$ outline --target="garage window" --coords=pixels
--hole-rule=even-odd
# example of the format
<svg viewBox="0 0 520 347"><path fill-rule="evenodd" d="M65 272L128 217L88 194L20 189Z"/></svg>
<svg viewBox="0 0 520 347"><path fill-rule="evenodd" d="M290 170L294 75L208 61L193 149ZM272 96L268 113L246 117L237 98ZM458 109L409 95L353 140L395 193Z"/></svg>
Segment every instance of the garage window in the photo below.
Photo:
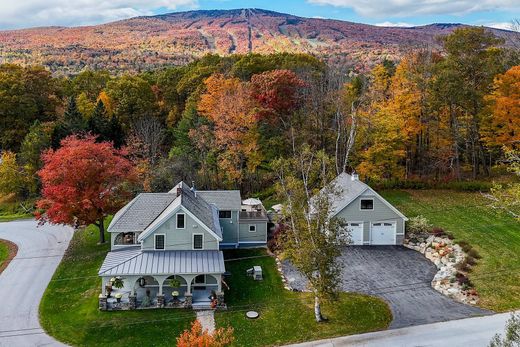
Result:
<svg viewBox="0 0 520 347"><path fill-rule="evenodd" d="M361 199L360 204L360 209L363 210L373 210L374 208L374 201L371 199Z"/></svg>

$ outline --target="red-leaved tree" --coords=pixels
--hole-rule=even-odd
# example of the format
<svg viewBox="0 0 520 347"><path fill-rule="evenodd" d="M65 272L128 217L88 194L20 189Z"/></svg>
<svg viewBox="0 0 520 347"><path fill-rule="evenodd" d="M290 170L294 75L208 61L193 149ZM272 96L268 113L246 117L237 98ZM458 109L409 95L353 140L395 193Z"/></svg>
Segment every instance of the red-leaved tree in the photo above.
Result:
<svg viewBox="0 0 520 347"><path fill-rule="evenodd" d="M136 174L131 162L126 157L126 150L116 150L111 143L106 142L96 143L94 136L88 135L81 138L73 135L62 140L60 149L54 150L48 150L42 154L43 167L38 173L42 183L42 198L36 203L39 211L36 216L38 220L44 223L63 224L74 226L94 224L99 227L99 243L105 243L104 230L104 219L110 214L114 213L125 204L132 194L131 187L136 178Z"/></svg>
<svg viewBox="0 0 520 347"><path fill-rule="evenodd" d="M251 76L251 83L252 97L261 105L261 109L257 116L261 119L265 119L271 122L275 122L277 117L284 117L297 109L300 105L302 100L301 95L301 89L305 87L305 83L295 73L290 70L274 70Z"/></svg>
<svg viewBox="0 0 520 347"><path fill-rule="evenodd" d="M190 330L185 330L177 339L177 347L222 347L230 345L234 341L233 328L230 327L226 329L222 328L216 330L211 334L207 330L203 330L201 323L197 320L192 323Z"/></svg>

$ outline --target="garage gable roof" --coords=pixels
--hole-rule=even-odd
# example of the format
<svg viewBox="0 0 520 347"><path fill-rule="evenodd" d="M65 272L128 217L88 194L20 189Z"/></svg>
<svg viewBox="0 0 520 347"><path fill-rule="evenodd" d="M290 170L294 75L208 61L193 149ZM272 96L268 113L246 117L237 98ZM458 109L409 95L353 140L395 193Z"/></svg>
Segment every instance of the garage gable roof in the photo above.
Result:
<svg viewBox="0 0 520 347"><path fill-rule="evenodd" d="M365 183L357 179L353 180L351 175L343 172L334 179L330 184L335 185L339 192L339 194L334 196L332 203L333 216L335 216L354 201L359 196L366 192L373 195L377 198L403 219L407 220L409 219L385 199Z"/></svg>

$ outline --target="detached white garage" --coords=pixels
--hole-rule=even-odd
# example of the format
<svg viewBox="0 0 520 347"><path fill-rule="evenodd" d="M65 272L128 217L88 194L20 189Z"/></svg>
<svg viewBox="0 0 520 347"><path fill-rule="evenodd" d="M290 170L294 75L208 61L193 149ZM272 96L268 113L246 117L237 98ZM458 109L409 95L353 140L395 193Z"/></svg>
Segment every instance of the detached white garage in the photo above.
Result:
<svg viewBox="0 0 520 347"><path fill-rule="evenodd" d="M365 183L361 182L356 174L350 175L346 173L340 173L330 184L335 186L333 190L340 192L334 195L332 203L332 213L347 223L346 227L348 231L349 240L351 245L402 245L404 238L406 217L392 205Z"/></svg>
<svg viewBox="0 0 520 347"><path fill-rule="evenodd" d="M347 223L347 229L349 233L351 244L356 245L363 245L364 241L364 233L363 222L350 222L352 223Z"/></svg>
<svg viewBox="0 0 520 347"><path fill-rule="evenodd" d="M370 244L375 245L392 245L396 244L396 222L374 222L371 226L371 240Z"/></svg>

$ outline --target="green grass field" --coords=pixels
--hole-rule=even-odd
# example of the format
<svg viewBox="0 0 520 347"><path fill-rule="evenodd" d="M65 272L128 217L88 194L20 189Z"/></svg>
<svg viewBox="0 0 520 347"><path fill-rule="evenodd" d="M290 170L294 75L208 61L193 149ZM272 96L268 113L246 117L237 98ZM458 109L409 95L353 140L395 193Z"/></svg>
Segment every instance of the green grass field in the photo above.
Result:
<svg viewBox="0 0 520 347"><path fill-rule="evenodd" d="M290 292L284 289L281 279L277 271L275 262L272 257L259 258L235 261L226 261L226 268L232 275L227 281L231 289L226 292L226 301L229 307L229 311L216 313L216 322L218 327L233 326L236 346L254 346L277 345L324 338L386 329L391 321L391 313L387 305L382 300L372 297L355 294L342 294L339 301L322 307L324 314L330 321L322 323L316 323L313 315L313 299L309 294ZM246 275L246 270L255 265L262 265L264 281L255 281ZM234 252L226 251L226 258L266 254L261 250L244 250ZM245 317L245 312L252 309L261 313L258 319L250 320Z"/></svg>
<svg viewBox="0 0 520 347"><path fill-rule="evenodd" d="M4 261L8 258L9 253L9 249L7 243L6 243L1 240L0 241L0 270L2 267L2 265Z"/></svg>
<svg viewBox="0 0 520 347"><path fill-rule="evenodd" d="M0 203L0 222L6 222L15 220L20 219L32 218L34 217L31 213L27 213L21 206L19 201L11 201L7 202L2 200ZM28 207L33 205L35 201L32 200L28 201L24 201L23 204Z"/></svg>
<svg viewBox="0 0 520 347"><path fill-rule="evenodd" d="M508 215L499 213L487 206L488 202L478 193L436 190L419 190L401 191L384 191L382 195L409 217L420 215L427 217L433 225L443 228L453 234L458 242L462 240L469 242L479 253L482 257L469 276L481 297L480 306L497 311L503 311L520 308L520 223Z"/></svg>
<svg viewBox="0 0 520 347"><path fill-rule="evenodd" d="M40 321L45 330L57 339L74 346L175 346L177 336L185 329L189 327L195 316L194 312L190 310L147 310L102 312L98 310L98 298L101 288L101 281L97 276L98 270L109 248L109 244L98 245L98 232L96 228L91 226L84 231L80 231L75 234L65 258L59 266L52 280L45 293L40 306Z"/></svg>

